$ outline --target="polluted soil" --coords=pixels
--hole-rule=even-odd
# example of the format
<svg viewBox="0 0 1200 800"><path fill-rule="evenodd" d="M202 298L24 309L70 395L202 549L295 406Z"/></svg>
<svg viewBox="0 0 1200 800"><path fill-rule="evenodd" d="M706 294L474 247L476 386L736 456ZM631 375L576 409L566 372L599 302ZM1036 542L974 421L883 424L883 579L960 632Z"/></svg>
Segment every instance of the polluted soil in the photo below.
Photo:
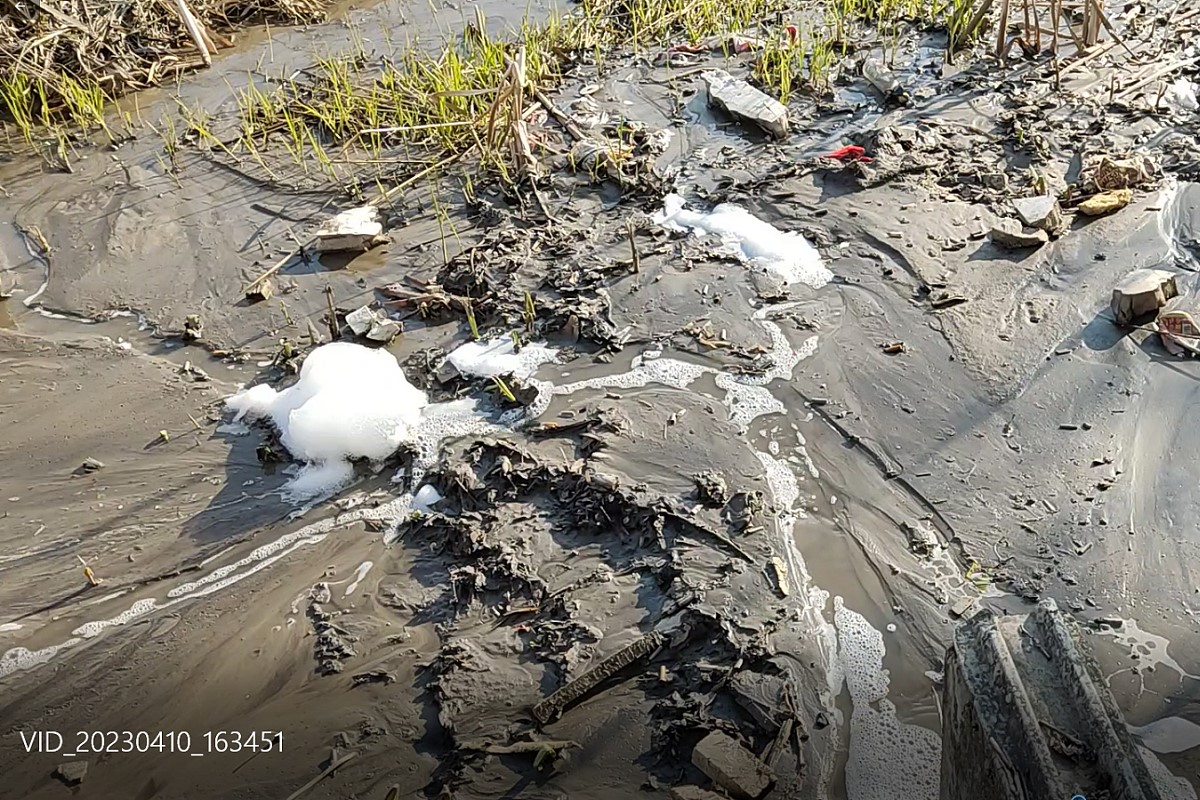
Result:
<svg viewBox="0 0 1200 800"><path fill-rule="evenodd" d="M1200 368L1167 352L1152 330L1117 326L1109 306L1112 287L1134 268L1169 269L1185 299L1200 289L1200 118L1174 81L1198 76L1189 45L1200 15L1164 1L1148 20L1112 14L1120 39L1064 61L1014 50L1003 66L982 47L947 64L944 32L915 30L898 41L878 33L844 56L823 92L792 92L782 137L710 106L704 69L749 78L756 55L699 47L622 54L563 80L531 127L542 175L519 191L482 179L468 192L452 171L381 203L386 242L358 256L287 257L336 212L360 205L326 189L272 184L198 148L181 148L168 169L154 134L87 151L64 172L28 156L4 163L0 338L0 753L6 797L189 798L611 797L938 798L942 763L940 683L955 624L978 608L1024 614L1048 597L1076 617L1134 737L1161 762L1166 796L1194 798L1200 782L1200 638L1196 632L1200 437L1190 419ZM245 386L291 386L307 354L333 338L390 352L424 399L405 442L386 459L342 464L332 485L291 459L288 432L225 404ZM232 112L230 90L264 63L289 72L384 29L432 38L463 29L462 9L386 4L332 10L332 23L254 33L177 87L182 98ZM861 77L871 47L887 50L905 102ZM512 30L544 10L484 4L488 28ZM620 165L578 148L580 136L624 140ZM247 299L246 284L278 262L271 297ZM388 316L404 330L384 344L366 337ZM344 389L330 418L360 412ZM139 103L174 105L163 91L147 91Z"/></svg>

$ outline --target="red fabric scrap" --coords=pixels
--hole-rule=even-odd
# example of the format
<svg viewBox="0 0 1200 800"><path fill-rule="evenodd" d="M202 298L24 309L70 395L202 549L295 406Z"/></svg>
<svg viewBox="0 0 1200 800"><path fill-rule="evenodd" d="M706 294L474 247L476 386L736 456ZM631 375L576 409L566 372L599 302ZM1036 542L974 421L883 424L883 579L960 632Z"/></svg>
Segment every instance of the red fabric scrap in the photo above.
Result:
<svg viewBox="0 0 1200 800"><path fill-rule="evenodd" d="M827 155L826 157L842 161L857 161L865 163L870 163L873 159L865 155L865 150L860 146L850 145L841 148Z"/></svg>

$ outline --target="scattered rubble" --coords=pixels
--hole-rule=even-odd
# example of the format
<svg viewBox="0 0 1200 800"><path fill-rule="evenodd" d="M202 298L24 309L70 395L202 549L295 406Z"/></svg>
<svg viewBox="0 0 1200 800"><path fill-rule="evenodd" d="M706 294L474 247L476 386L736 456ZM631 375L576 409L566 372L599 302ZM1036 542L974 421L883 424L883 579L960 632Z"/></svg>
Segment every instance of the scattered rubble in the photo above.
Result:
<svg viewBox="0 0 1200 800"><path fill-rule="evenodd" d="M315 249L319 252L362 252L387 241L387 237L383 236L383 227L379 219L379 212L375 206L367 205L343 211L325 222L315 233Z"/></svg>
<svg viewBox="0 0 1200 800"><path fill-rule="evenodd" d="M1138 269L1126 275L1113 289L1110 307L1116 323L1120 325L1134 324L1136 320L1158 312L1168 301L1179 294L1174 274L1164 270L1150 269Z"/></svg>
<svg viewBox="0 0 1200 800"><path fill-rule="evenodd" d="M723 70L709 70L702 74L707 87L710 104L725 111L735 118L754 123L778 140L787 137L789 125L786 107L743 80L735 78Z"/></svg>

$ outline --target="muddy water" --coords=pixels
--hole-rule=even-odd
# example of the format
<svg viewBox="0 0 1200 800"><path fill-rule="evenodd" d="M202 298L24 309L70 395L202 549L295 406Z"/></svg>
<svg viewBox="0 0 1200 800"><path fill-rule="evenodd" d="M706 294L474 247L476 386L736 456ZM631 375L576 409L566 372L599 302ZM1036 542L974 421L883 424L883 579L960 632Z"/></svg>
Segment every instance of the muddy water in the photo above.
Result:
<svg viewBox="0 0 1200 800"><path fill-rule="evenodd" d="M762 218L818 240L836 279L827 287L795 287L792 301L772 307L756 297L756 277L692 241L688 269L670 255L646 256L641 275L620 279L611 290L615 318L645 341L606 363L586 357L541 369L549 420L606 400L624 411L641 438L665 444L605 451L597 460L667 496L688 494L692 475L712 462L747 486L762 485L773 504L767 550L787 566L789 631L815 643L828 681L812 688L825 706L837 751L822 780L830 798L890 797L904 775L904 797L936 797L939 714L936 682L956 600L982 595L982 603L1019 612L1031 583L1088 616L1118 619L1093 638L1119 700L1146 742L1179 775L1198 775L1195 748L1174 748L1200 714L1194 698L1200 661L1193 620L1191 441L1183 410L1195 394L1192 363L1169 361L1150 343L1114 337L1098 317L1112 281L1131 266L1193 267L1197 188L1186 184L1079 231L1020 264L982 244L930 258L915 242L977 233L989 218L976 207L898 187L852 192L834 179L809 176L772 187L780 195L736 198ZM237 780L259 796L285 796L315 774L339 732L364 749L359 761L311 796L381 796L395 782L421 791L439 770L435 722L418 698L420 666L438 653L439 619L429 612L437 587L427 557L401 539L411 499L382 475L356 488L366 494L301 512L279 496L287 475L257 463L257 435L221 428L220 398L259 374L289 316L319 320L327 282L342 306L364 301L374 284L435 273L442 256L422 246L438 236L435 222L416 215L391 246L338 271L297 270L283 306L239 307L242 276L289 247L295 221L318 217L327 198L268 190L200 158L188 161L182 187L156 167L153 137L82 161L75 176L47 176L26 165L4 179L15 228L37 225L52 245L49 263L18 233L0 239L13 299L0 302L3 419L0 651L5 719L22 726L285 730L296 750L288 770L264 756L222 761L100 758L85 788L99 796L205 796L205 786ZM699 91L682 99L684 120L662 161L693 192L779 167L766 143L708 112ZM182 88L186 97L212 101L265 60L275 70L304 66L321 49L345 47L355 31L333 25L252 38ZM307 592L325 581L361 644L353 670L388 669L403 692L314 679ZM607 749L592 744L559 790L589 797L600 786L633 794L643 779L627 765L651 746L626 707L585 715L587 733L623 731ZM709 317L737 344L771 350L777 371L753 382L730 369L731 357L672 339L683 323ZM596 95L608 108L659 127L674 118L674 92L645 69L649 82L612 80ZM461 12L389 5L349 13L360 36L391 29L428 35L461 21ZM217 342L251 349L248 364L227 366L159 334L199 312ZM13 785L32 798L62 791L46 779L56 759L11 757ZM914 288L946 277L972 301L944 315L916 307ZM465 331L450 325L417 329L395 348L398 355L463 342ZM822 150L834 139L824 122L801 129L783 152L795 160ZM1097 503L1091 459L1112 453L1124 477ZM939 116L987 126L993 109L983 101ZM484 661L499 671L512 644L479 634ZM626 642L641 617L607 620L609 650ZM836 134L898 122L870 107ZM104 581L95 591L80 590L82 556ZM484 432L478 417L452 415L458 436ZM545 562L546 572L570 569L573 550ZM600 233L623 230L623 219L597 217ZM99 472L75 474L89 456L106 463ZM206 382L180 370L189 360L209 373ZM888 356L878 345L898 339L907 352ZM1092 428L1067 435L1058 425L1083 420ZM984 578L965 579L972 562L983 564ZM928 544L913 548L912 530L924 531ZM504 673L526 689L538 680Z"/></svg>

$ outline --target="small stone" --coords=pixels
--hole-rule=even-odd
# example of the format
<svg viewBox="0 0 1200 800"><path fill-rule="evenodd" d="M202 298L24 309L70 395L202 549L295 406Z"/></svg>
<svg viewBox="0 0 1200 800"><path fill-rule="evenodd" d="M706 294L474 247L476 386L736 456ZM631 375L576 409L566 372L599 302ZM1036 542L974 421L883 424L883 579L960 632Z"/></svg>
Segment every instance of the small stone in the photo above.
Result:
<svg viewBox="0 0 1200 800"><path fill-rule="evenodd" d="M968 616L973 607L977 605L977 599L973 597L963 597L958 600L951 606L950 611L951 615L957 618Z"/></svg>
<svg viewBox="0 0 1200 800"><path fill-rule="evenodd" d="M324 223L316 233L316 251L321 252L334 252L363 251L385 240L382 236L383 227L380 222L378 209L369 205L343 211Z"/></svg>
<svg viewBox="0 0 1200 800"><path fill-rule="evenodd" d="M731 737L721 731L714 731L697 744L692 755L692 763L718 785L735 797L744 800L752 800L763 795L774 780L770 769L752 753Z"/></svg>
<svg viewBox="0 0 1200 800"><path fill-rule="evenodd" d="M67 762L59 765L53 775L69 786L76 786L82 783L86 775L88 768L88 762L82 760Z"/></svg>
<svg viewBox="0 0 1200 800"><path fill-rule="evenodd" d="M274 290L274 285L271 279L267 278L260 281L247 291L245 296L248 301L252 303L262 302L268 300L273 296Z"/></svg>
<svg viewBox="0 0 1200 800"><path fill-rule="evenodd" d="M1049 238L1045 230L1039 229L1028 230L1023 228L1014 220L1003 220L989 231L989 239L999 247L1010 249L1019 249L1040 247L1048 242Z"/></svg>
<svg viewBox="0 0 1200 800"><path fill-rule="evenodd" d="M1025 225L1051 232L1060 229L1063 222L1062 211L1056 198L1049 195L1042 195L1033 197L1016 199L1013 203L1015 210Z"/></svg>
<svg viewBox="0 0 1200 800"><path fill-rule="evenodd" d="M104 468L106 465L102 462L94 458L88 457L83 462L80 467L81 472L92 473Z"/></svg>
<svg viewBox="0 0 1200 800"><path fill-rule="evenodd" d="M1082 213L1089 216L1101 216L1113 213L1127 206L1133 200L1133 192L1129 189L1119 189L1097 194L1078 204L1077 208Z"/></svg>
<svg viewBox="0 0 1200 800"><path fill-rule="evenodd" d="M754 123L776 138L781 139L787 137L789 124L786 107L743 80L735 78L723 70L709 70L702 75L706 84L710 104L725 111L734 117Z"/></svg>
<svg viewBox="0 0 1200 800"><path fill-rule="evenodd" d="M389 342L402 332L402 328L401 324L393 320L385 319L372 325L366 334L366 338L373 341L384 343Z"/></svg>
<svg viewBox="0 0 1200 800"><path fill-rule="evenodd" d="M989 189L1001 191L1008 189L1008 179L1006 174L1002 172L996 172L992 173L982 173L979 177L983 186Z"/></svg>

